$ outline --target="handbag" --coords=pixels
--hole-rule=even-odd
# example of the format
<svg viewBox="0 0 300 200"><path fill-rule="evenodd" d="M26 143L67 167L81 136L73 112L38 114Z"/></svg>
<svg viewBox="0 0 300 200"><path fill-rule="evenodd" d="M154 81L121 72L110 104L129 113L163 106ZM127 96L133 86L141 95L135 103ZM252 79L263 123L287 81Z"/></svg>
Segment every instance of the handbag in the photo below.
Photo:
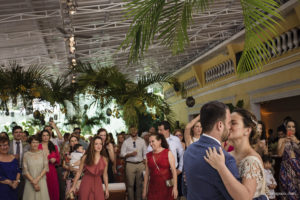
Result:
<svg viewBox="0 0 300 200"><path fill-rule="evenodd" d="M154 155L152 155L153 159L154 162L158 170L161 175L165 180L166 186L169 187L173 187L174 183L172 178L170 179L165 179L163 175L162 175L158 166L155 160Z"/></svg>

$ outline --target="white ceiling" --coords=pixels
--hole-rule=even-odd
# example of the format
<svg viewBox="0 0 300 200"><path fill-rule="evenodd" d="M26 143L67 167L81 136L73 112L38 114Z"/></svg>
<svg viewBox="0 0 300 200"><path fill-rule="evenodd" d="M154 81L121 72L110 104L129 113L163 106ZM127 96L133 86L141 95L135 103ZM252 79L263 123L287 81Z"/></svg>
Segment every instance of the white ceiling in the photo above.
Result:
<svg viewBox="0 0 300 200"><path fill-rule="evenodd" d="M0 64L6 64L11 60L15 60L19 63L26 65L39 63L48 67L51 73L67 71L69 63L68 58L72 58L72 54L69 53L68 40L66 39L69 34L63 35L56 27L61 27L68 33L68 28L72 28L75 35L76 45L75 58L83 60L99 60L103 62L112 62L116 64L122 72L130 74L132 77L152 71L157 72L174 72L192 61L213 47L237 33L243 28L242 9L241 10L240 0L215 0L213 5L208 11L194 15L192 24L188 31L190 38L190 44L183 53L173 56L170 50L157 44L151 46L144 59L140 64L136 65L126 66L127 62L128 52L122 52L117 49L124 39L130 25L130 21L123 18L124 12L124 0L77 0L78 7L77 12L73 15L66 14L66 0L0 0ZM84 35L84 39L79 37Z"/></svg>

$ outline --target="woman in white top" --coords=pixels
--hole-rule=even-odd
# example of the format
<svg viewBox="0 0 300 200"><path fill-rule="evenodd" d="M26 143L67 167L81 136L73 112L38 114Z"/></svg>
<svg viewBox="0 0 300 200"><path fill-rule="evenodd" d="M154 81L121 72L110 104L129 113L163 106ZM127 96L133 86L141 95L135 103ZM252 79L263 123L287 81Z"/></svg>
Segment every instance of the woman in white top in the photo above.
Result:
<svg viewBox="0 0 300 200"><path fill-rule="evenodd" d="M255 134L257 123L256 117L251 113L244 109L239 108L233 111L231 115L232 123L228 139L232 143L234 147L234 151L230 152L234 157L237 163L240 176L242 181L240 182L234 177L228 169L225 164L225 158L221 146L218 154L216 149L210 149L207 152L207 157L203 157L211 166L217 170L220 175L225 186L228 192L234 200L239 200L242 196L244 200L249 200L258 197L262 195L266 195L266 186L265 179L264 170L261 158L259 154L251 147L249 140Z"/></svg>
<svg viewBox="0 0 300 200"><path fill-rule="evenodd" d="M191 144L199 140L202 133L202 127L200 121L200 115L198 115L198 116L188 123L185 128L184 135L184 139L186 144L186 148Z"/></svg>

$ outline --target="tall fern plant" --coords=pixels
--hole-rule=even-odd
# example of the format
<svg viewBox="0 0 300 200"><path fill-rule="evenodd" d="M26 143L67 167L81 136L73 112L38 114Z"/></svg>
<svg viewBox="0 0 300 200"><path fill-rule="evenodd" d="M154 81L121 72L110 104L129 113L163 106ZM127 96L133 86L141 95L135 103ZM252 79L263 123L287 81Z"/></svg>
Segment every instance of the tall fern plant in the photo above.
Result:
<svg viewBox="0 0 300 200"><path fill-rule="evenodd" d="M129 58L129 62L135 62L139 60L152 43L159 42L163 45L170 47L174 53L182 52L189 43L189 39L187 29L191 25L194 13L203 12L216 2L213 0L187 0L183 1L179 0L135 0L128 1L126 17L133 20L125 39L121 47L125 48L130 47ZM270 33L277 34L275 25L278 25L278 19L283 19L278 12L279 5L276 0L240 0L243 11L243 15L245 28L245 48L238 66L238 72L241 73L261 67L264 63L268 61L271 56L267 49L263 43L271 39ZM269 44L270 48L273 46Z"/></svg>

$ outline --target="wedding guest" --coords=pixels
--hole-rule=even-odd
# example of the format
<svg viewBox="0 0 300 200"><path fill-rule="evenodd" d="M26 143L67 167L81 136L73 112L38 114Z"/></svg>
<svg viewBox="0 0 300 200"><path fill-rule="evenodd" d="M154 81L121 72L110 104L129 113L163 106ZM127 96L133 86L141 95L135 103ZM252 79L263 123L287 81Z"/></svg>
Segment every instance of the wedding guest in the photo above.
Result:
<svg viewBox="0 0 300 200"><path fill-rule="evenodd" d="M55 123L53 121L49 121L49 125L46 125L44 128L44 130L47 130L49 132L50 136L50 140L58 149L59 152L60 150L59 148L64 141L63 137L60 131L57 127ZM53 129L54 129L57 135L56 137L54 134Z"/></svg>
<svg viewBox="0 0 300 200"><path fill-rule="evenodd" d="M174 135L179 138L181 143L184 150L186 149L186 144L184 140L183 134L181 129L177 129L175 130L174 131Z"/></svg>
<svg viewBox="0 0 300 200"><path fill-rule="evenodd" d="M13 154L18 161L18 164L20 168L21 171L22 169L22 164L23 156L26 151L28 151L29 146L23 144L22 139L23 132L22 127L18 126L14 126L12 130L13 138L14 139L10 141L9 152L11 154ZM25 180L22 174L20 174L20 182L18 185L17 191L18 195L18 199L22 199L23 197L24 188L25 184Z"/></svg>
<svg viewBox="0 0 300 200"><path fill-rule="evenodd" d="M65 193L68 194L69 194L69 190L71 189L73 182L73 180L78 170L78 169L75 168L71 166L70 162L71 158L71 154L74 150L74 146L78 144L79 142L77 135L73 134L69 137L68 147L64 153L63 158L62 165L65 170L64 174L64 178L66 182L66 186Z"/></svg>
<svg viewBox="0 0 300 200"><path fill-rule="evenodd" d="M46 174L47 185L50 198L50 200L59 200L59 194L60 196L59 189L59 185L56 167L60 162L60 155L57 146L53 144L50 140L50 134L47 130L43 130L40 134L40 139L41 143L38 148L44 151L47 157L49 170Z"/></svg>
<svg viewBox="0 0 300 200"><path fill-rule="evenodd" d="M25 187L24 192L23 199L38 200L50 200L47 186L46 177L45 175L48 170L48 160L46 154L42 151L38 149L39 144L39 140L38 136L34 135L34 136L29 137L28 142L30 146L30 151L28 151L24 154L23 163L23 173L26 178Z"/></svg>
<svg viewBox="0 0 300 200"><path fill-rule="evenodd" d="M103 152L102 153L104 156L108 158L108 179L109 183L113 183L114 181L114 174L116 174L116 163L114 149L113 145L110 140L110 138L108 134L106 129L102 128L101 128L97 131L97 135L102 138L103 144L104 145L102 149Z"/></svg>
<svg viewBox="0 0 300 200"><path fill-rule="evenodd" d="M5 137L0 137L0 192L1 196L0 198L4 200L17 200L18 198L17 188L20 182L20 177L21 171L19 167L19 161L16 159L14 155L10 154L9 151L10 146L9 139Z"/></svg>
<svg viewBox="0 0 300 200"><path fill-rule="evenodd" d="M107 164L107 160L101 153L103 147L103 143L101 137L95 136L90 143L86 152L81 161L79 169L74 179L74 183L70 191L70 192L74 193L76 190L76 185L83 171L84 173L80 186L79 193L79 200L103 200L109 198L108 183ZM105 187L105 191L103 191L102 182L104 182ZM101 176L103 176L103 181L101 177Z"/></svg>
<svg viewBox="0 0 300 200"><path fill-rule="evenodd" d="M0 137L7 137L9 140L9 136L8 136L7 132L1 132L0 135Z"/></svg>
<svg viewBox="0 0 300 200"><path fill-rule="evenodd" d="M143 199L154 200L170 200L177 199L178 194L177 185L177 174L175 166L175 159L172 153L168 148L170 148L163 134L151 134L149 139L151 147L152 147L153 151L148 153L147 154L145 175L144 176ZM169 185L166 185L166 181L168 181ZM147 186L149 181L149 187Z"/></svg>
<svg viewBox="0 0 300 200"><path fill-rule="evenodd" d="M202 128L201 124L199 120L200 120L200 115L199 115L192 120L186 125L184 133L184 137L186 144L186 148L191 144L199 140L200 137L202 133Z"/></svg>
<svg viewBox="0 0 300 200"><path fill-rule="evenodd" d="M143 138L146 144L147 147L149 144L149 139L150 133L148 132L144 132L141 134L141 138Z"/></svg>
<svg viewBox="0 0 300 200"><path fill-rule="evenodd" d="M272 158L269 156L265 155L262 159L263 159L264 171L266 179L266 184L268 188L268 196L270 200L275 200L276 198L275 191L275 187L276 189L277 184L273 175L272 170L271 172L272 166Z"/></svg>
<svg viewBox="0 0 300 200"><path fill-rule="evenodd" d="M267 141L266 134L265 126L263 122L262 121L258 121L256 133L252 138L251 141L252 146L258 154L262 157L264 155L268 154L268 149L266 141Z"/></svg>
<svg viewBox="0 0 300 200"><path fill-rule="evenodd" d="M285 196L290 200L299 200L300 198L300 145L299 147L300 142L298 138L296 137L297 133L297 129L296 125L297 125L295 121L289 118L286 122L286 126L287 132L286 137L280 139L278 143L278 155L282 156L282 160L280 170L280 182L281 190L289 196Z"/></svg>
<svg viewBox="0 0 300 200"><path fill-rule="evenodd" d="M122 146L121 151L121 157L125 158L126 160L126 168L125 166L126 172L127 187L128 195L128 200L132 200L137 199L142 199L142 176L144 169L145 171L144 159L146 158L147 148L145 142L142 138L138 137L138 130L136 127L132 126L129 128L130 137L125 140ZM134 190L134 183L136 183L136 190ZM135 191L136 193L133 192Z"/></svg>
<svg viewBox="0 0 300 200"><path fill-rule="evenodd" d="M84 150L82 145L81 144L77 144L74 146L74 150L71 154L70 165L76 169L80 169L79 168L80 161L82 157L85 152L85 150Z"/></svg>
<svg viewBox="0 0 300 200"><path fill-rule="evenodd" d="M118 134L117 137L117 145L115 147L116 163L116 167L117 173L115 174L115 178L116 182L125 182L125 159L121 157L121 149L123 142L124 144L125 138L123 134Z"/></svg>
<svg viewBox="0 0 300 200"><path fill-rule="evenodd" d="M85 150L88 148L88 144L85 140L81 138L81 129L78 127L77 127L73 129L73 134L75 134L79 139L79 144L81 144Z"/></svg>

